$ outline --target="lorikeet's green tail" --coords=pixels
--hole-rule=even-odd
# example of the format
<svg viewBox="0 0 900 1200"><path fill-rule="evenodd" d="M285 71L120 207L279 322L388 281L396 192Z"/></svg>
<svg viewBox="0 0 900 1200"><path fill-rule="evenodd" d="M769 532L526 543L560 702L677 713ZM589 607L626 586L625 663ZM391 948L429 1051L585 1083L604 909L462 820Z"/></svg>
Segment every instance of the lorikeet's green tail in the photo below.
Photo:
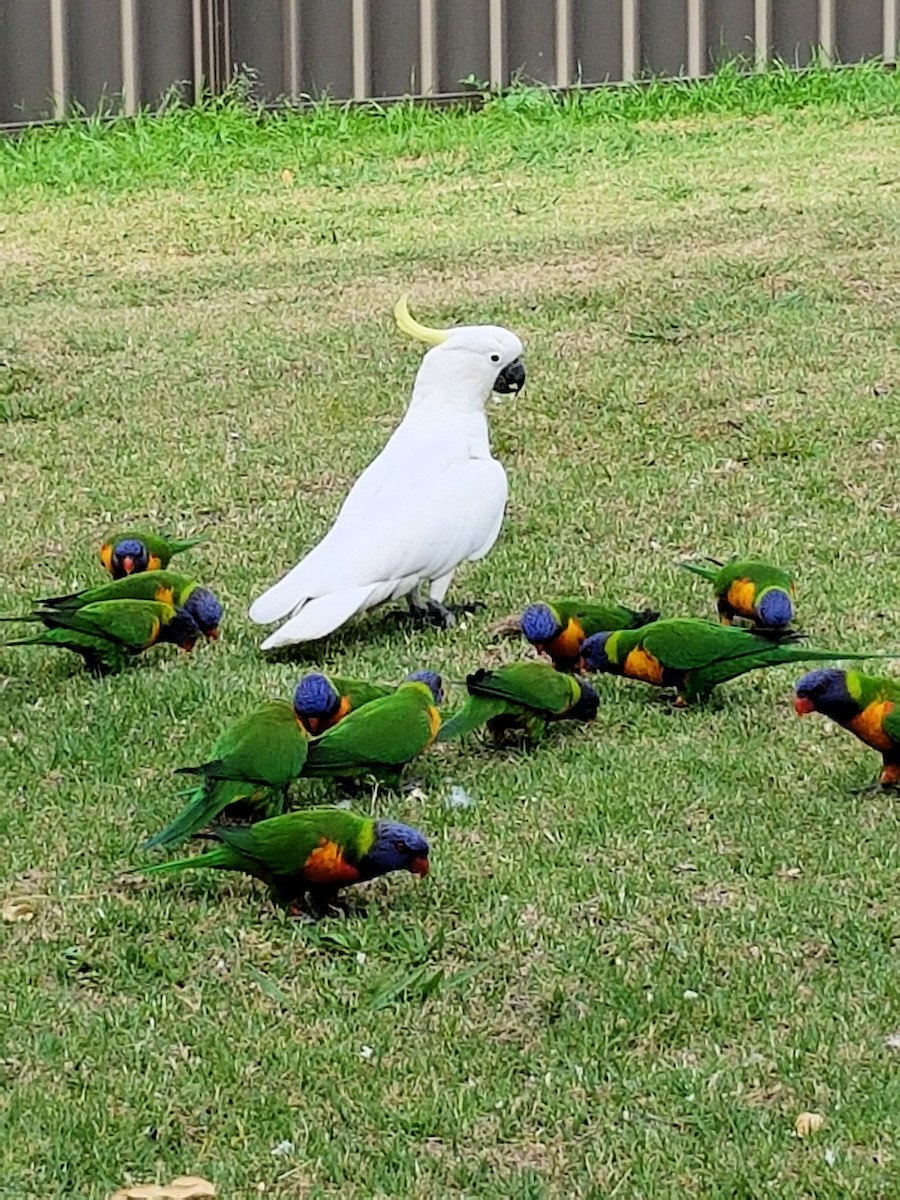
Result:
<svg viewBox="0 0 900 1200"><path fill-rule="evenodd" d="M437 735L436 742L447 742L463 736L483 726L491 719L509 711L509 706L505 701L490 697L470 696L460 709L449 718L443 722Z"/></svg>
<svg viewBox="0 0 900 1200"><path fill-rule="evenodd" d="M226 808L236 804L244 804L260 813L260 817L279 815L283 810L283 795L275 789L270 789L244 781L222 780L210 780L192 790L191 797L185 806L167 826L142 844L141 849L165 848L185 841L215 820Z"/></svg>
<svg viewBox="0 0 900 1200"><path fill-rule="evenodd" d="M128 650L116 643L79 631L62 628L44 629L29 637L12 640L1 644L6 647L31 645L56 647L70 650L81 655L87 669L98 672L113 672L121 669L129 663L132 657Z"/></svg>
<svg viewBox="0 0 900 1200"><path fill-rule="evenodd" d="M834 662L842 660L866 660L880 658L899 658L900 654L890 653L841 652L815 649L783 642L773 643L754 660L747 656L710 664L693 673L689 672L683 694L688 703L707 697L714 687L757 668L809 662Z"/></svg>
<svg viewBox="0 0 900 1200"><path fill-rule="evenodd" d="M685 561L681 561L680 566L687 571L699 576L709 582L715 582L718 576L719 570L718 568L707 567L697 562Z"/></svg>
<svg viewBox="0 0 900 1200"><path fill-rule="evenodd" d="M224 869L232 869L239 868L244 860L228 846L220 846L204 853L177 860L171 860L146 866L132 868L133 873L150 874L175 872L185 869L200 867Z"/></svg>
<svg viewBox="0 0 900 1200"><path fill-rule="evenodd" d="M198 545L204 544L207 540L205 536L200 536L178 540L169 538L165 539L168 543L170 551L172 555L179 554Z"/></svg>

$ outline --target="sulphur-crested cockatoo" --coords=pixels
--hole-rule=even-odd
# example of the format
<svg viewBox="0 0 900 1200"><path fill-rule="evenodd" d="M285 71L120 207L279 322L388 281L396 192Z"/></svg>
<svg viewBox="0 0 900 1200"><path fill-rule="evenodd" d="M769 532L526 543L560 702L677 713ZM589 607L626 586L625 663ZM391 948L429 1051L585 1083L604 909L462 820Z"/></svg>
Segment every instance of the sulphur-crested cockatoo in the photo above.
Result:
<svg viewBox="0 0 900 1200"><path fill-rule="evenodd" d="M442 603L459 564L484 557L493 546L502 524L508 493L505 469L491 454L485 406L493 391L506 394L521 391L525 381L521 340L503 327L487 325L429 329L411 318L404 295L393 310L401 331L432 346L422 359L407 412L386 445L354 484L328 533L293 569L252 603L249 616L260 625L287 619L261 643L264 650L326 636L359 613L390 600L406 597L413 617L448 627L453 624L453 608Z"/></svg>

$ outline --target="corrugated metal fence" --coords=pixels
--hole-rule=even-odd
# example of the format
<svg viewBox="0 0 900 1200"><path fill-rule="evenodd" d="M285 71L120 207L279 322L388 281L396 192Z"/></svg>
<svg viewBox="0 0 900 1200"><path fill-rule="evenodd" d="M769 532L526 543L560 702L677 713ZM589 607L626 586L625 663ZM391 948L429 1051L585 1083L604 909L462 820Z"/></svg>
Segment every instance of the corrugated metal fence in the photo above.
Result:
<svg viewBox="0 0 900 1200"><path fill-rule="evenodd" d="M464 79L504 86L514 77L559 86L631 79L643 73L700 76L725 59L741 56L761 67L774 56L801 66L816 53L846 62L877 56L895 62L900 0L0 0L0 126L60 117L74 108L92 112L102 104L130 114L176 87L186 94L222 89L240 68L252 70L258 95L265 100L327 95L337 98L452 95L461 91Z"/></svg>

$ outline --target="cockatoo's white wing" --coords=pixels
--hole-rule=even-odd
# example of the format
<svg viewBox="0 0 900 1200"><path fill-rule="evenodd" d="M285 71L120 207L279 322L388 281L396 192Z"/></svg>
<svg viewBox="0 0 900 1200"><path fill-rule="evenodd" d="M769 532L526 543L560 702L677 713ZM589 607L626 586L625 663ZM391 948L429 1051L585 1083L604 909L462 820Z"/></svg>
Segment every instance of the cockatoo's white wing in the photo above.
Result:
<svg viewBox="0 0 900 1200"><path fill-rule="evenodd" d="M259 623L269 623L291 613L291 619L264 642L264 648L325 636L355 613L408 593L422 580L436 579L468 559L486 554L499 532L507 496L506 476L501 464L489 457L470 457L471 444L464 438L437 438L408 437L400 446L396 436L354 486L329 533L294 569L253 604L249 616Z"/></svg>

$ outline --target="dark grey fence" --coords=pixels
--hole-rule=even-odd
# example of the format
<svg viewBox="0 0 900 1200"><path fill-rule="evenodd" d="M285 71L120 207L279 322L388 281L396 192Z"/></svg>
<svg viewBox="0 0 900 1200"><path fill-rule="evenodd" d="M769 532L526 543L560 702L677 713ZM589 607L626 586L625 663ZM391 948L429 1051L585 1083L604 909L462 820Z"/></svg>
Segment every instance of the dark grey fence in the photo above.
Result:
<svg viewBox="0 0 900 1200"><path fill-rule="evenodd" d="M847 62L876 56L895 62L900 0L0 0L0 126L57 118L77 107L92 112L102 105L130 114L176 87L187 94L224 88L237 69L251 68L261 99L329 95L335 98L451 95L462 91L464 80L503 86L515 77L557 86L627 80L646 72L699 77L724 59L742 56L759 68L774 56L800 66L817 54Z"/></svg>

